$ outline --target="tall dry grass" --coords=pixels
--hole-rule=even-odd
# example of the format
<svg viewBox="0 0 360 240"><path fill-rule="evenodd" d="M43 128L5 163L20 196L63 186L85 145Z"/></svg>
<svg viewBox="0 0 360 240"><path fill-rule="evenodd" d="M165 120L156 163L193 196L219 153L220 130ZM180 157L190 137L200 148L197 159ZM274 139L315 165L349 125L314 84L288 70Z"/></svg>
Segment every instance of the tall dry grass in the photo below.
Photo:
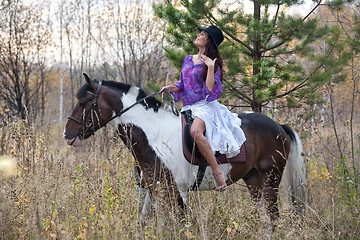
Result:
<svg viewBox="0 0 360 240"><path fill-rule="evenodd" d="M230 186L223 194L213 191L190 193L188 200L189 206L185 219L177 219L170 211L166 217L155 212L148 217L146 227L139 224L137 211L138 207L136 183L133 173L134 160L112 130L108 129L101 129L94 136L87 140L85 146L78 148L68 147L61 137L62 130L57 126L27 126L26 120L9 124L7 128L2 128L0 133L1 155L7 155L16 159L18 164L15 176L2 176L0 180L0 239L193 239L263 239L266 233L266 221L258 213L242 181ZM318 143L316 151L318 157L306 156L307 162L309 202L303 220L294 214L294 209L289 205L286 196L279 197L280 218L272 238L277 239L360 239L359 212L359 202L356 195L354 202L345 201L344 183L340 178L329 172L335 172L338 160L334 158L332 169L326 163L329 156L325 147ZM330 147L333 142L329 137L329 142L323 145ZM312 144L305 140L304 144Z"/></svg>

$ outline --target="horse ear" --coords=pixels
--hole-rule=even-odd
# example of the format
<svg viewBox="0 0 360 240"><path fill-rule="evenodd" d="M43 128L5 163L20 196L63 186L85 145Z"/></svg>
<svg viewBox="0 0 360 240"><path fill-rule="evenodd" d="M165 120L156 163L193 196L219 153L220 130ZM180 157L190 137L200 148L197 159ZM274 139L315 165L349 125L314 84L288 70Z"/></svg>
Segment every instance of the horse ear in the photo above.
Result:
<svg viewBox="0 0 360 240"><path fill-rule="evenodd" d="M83 74L88 85L95 91L97 88L97 87L96 83L92 80L90 78L86 73L83 73Z"/></svg>
<svg viewBox="0 0 360 240"><path fill-rule="evenodd" d="M92 81L86 73L83 73L84 76L86 81L89 86L92 86Z"/></svg>

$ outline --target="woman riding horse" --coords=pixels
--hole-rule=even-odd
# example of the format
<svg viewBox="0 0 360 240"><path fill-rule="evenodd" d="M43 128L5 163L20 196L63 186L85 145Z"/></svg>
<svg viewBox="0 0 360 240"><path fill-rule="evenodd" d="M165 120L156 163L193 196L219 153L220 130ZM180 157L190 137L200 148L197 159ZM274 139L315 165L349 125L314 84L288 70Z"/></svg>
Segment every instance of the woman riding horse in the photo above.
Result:
<svg viewBox="0 0 360 240"><path fill-rule="evenodd" d="M194 189L190 188L197 179L198 166L190 163L184 158L181 129L181 117L174 114L169 106L163 104L152 96L147 96L144 91L134 86L118 82L108 81L98 82L92 80L84 73L86 83L79 90L77 94L78 101L67 121L64 131L64 137L68 145L81 146L84 140L92 135L99 129L108 123L114 126L118 132L120 137L130 150L141 171L142 182L148 190L148 199L157 202L165 198L157 192L158 186L163 185L168 189L165 193L170 197L175 198L177 204L183 208L186 203L188 192L192 190L210 190L216 188L212 170L207 167L204 175L204 179L198 187ZM246 139L246 162L220 164L219 168L225 173L228 185L234 183L240 179L244 180L255 203L264 198L268 214L273 222L279 215L277 203L279 185L286 165L288 179L293 201L298 212L303 213L306 200L306 181L303 167L302 144L296 132L286 125L280 125L263 114L255 113L239 114Z"/></svg>
<svg viewBox="0 0 360 240"><path fill-rule="evenodd" d="M162 91L174 92L175 102L184 97L184 107L181 111L191 110L194 119L190 131L193 138L201 153L209 164L212 170L218 186L216 190L221 191L225 190L227 186L225 179L224 172L220 170L217 160L213 153L218 152L225 154L229 157L233 157L239 154L241 145L245 142L245 135L241 128L241 120L234 114L228 111L226 107L220 104L217 100L221 95L222 91L222 81L223 62L218 47L223 42L224 37L220 29L215 26L211 26L205 29L199 28L200 32L194 42L198 49L198 55L190 55L185 58L182 68L179 81L173 85L162 88Z"/></svg>

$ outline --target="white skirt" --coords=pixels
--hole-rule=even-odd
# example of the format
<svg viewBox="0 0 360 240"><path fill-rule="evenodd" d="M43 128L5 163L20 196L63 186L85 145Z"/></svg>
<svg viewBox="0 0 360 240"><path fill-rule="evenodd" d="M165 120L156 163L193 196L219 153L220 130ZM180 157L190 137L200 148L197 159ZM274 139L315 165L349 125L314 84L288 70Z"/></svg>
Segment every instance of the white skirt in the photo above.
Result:
<svg viewBox="0 0 360 240"><path fill-rule="evenodd" d="M241 120L235 113L231 113L225 106L221 104L216 100L209 102L203 100L191 105L183 106L182 111L190 109L192 110L192 116L197 117L203 120L205 124L206 129L205 136L209 142L211 146L213 153L219 152L222 154L226 154L227 158L235 157L240 151L240 147L246 141L245 135L241 127Z"/></svg>

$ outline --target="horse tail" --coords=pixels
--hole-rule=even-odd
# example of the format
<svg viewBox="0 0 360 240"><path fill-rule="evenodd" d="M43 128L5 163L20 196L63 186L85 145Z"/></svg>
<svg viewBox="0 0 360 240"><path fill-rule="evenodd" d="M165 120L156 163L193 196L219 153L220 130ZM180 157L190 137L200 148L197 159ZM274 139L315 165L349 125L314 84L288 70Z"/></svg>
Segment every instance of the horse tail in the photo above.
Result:
<svg viewBox="0 0 360 240"><path fill-rule="evenodd" d="M291 140L290 151L285 168L283 176L285 181L285 188L288 193L291 197L292 204L294 205L297 212L301 215L303 215L307 201L306 183L306 179L305 166L303 158L303 149L301 140L298 134L292 129L286 125L281 125L285 132L290 136Z"/></svg>

